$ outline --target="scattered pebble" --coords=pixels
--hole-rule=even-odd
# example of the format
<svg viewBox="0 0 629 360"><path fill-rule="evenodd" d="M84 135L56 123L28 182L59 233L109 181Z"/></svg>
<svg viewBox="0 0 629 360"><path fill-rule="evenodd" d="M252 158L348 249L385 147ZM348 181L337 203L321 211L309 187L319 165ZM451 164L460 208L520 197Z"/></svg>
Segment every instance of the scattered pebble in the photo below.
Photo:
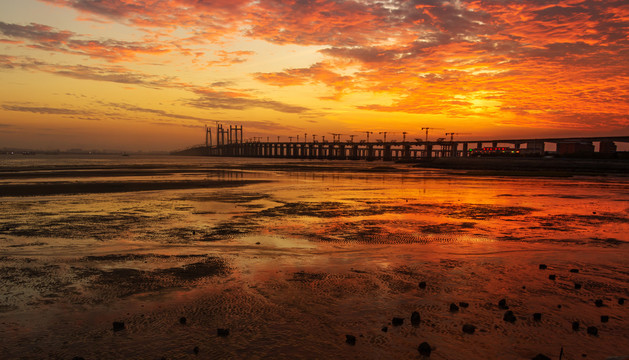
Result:
<svg viewBox="0 0 629 360"><path fill-rule="evenodd" d="M580 289L582 288L582 284L578 283L575 283L574 286L575 289Z"/></svg>
<svg viewBox="0 0 629 360"><path fill-rule="evenodd" d="M120 331L125 329L125 325L124 322L113 322L113 331L115 332Z"/></svg>
<svg viewBox="0 0 629 360"><path fill-rule="evenodd" d="M411 315L411 324L414 326L419 326L421 319L420 314L416 311L414 311Z"/></svg>
<svg viewBox="0 0 629 360"><path fill-rule="evenodd" d="M399 326L403 325L404 318L395 317L392 320L392 325L395 326Z"/></svg>
<svg viewBox="0 0 629 360"><path fill-rule="evenodd" d="M598 334L598 330L597 327L593 326L589 326L587 329L587 333L590 335L596 336Z"/></svg>
<svg viewBox="0 0 629 360"><path fill-rule="evenodd" d="M224 337L228 336L229 334L229 329L218 328L217 331L217 336Z"/></svg>
<svg viewBox="0 0 629 360"><path fill-rule="evenodd" d="M542 354L540 354L536 355L533 359L532 357L532 360L551 360L550 358Z"/></svg>
<svg viewBox="0 0 629 360"><path fill-rule="evenodd" d="M578 331L580 328L580 323L577 321L573 321L572 323L572 327L573 331Z"/></svg>
<svg viewBox="0 0 629 360"><path fill-rule="evenodd" d="M545 264L539 264L539 269L543 270L546 269L547 269L547 265Z"/></svg>
<svg viewBox="0 0 629 360"><path fill-rule="evenodd" d="M420 289L425 289L426 287L426 282L424 281L420 281L418 285Z"/></svg>
<svg viewBox="0 0 629 360"><path fill-rule="evenodd" d="M574 273L579 273L579 269L573 268L574 269L570 269L569 272Z"/></svg>
<svg viewBox="0 0 629 360"><path fill-rule="evenodd" d="M560 305L559 303L557 306L558 309L561 309L562 307L561 303Z"/></svg>
<svg viewBox="0 0 629 360"><path fill-rule="evenodd" d="M383 326L385 327L382 327L381 331L383 332L387 332L388 331L388 327L387 326Z"/></svg>
<svg viewBox="0 0 629 360"><path fill-rule="evenodd" d="M193 348L193 352L196 356L198 354L200 350L198 346L196 346Z"/></svg>
<svg viewBox="0 0 629 360"><path fill-rule="evenodd" d="M467 308L469 307L469 303L465 302L459 302L459 306L462 308Z"/></svg>
<svg viewBox="0 0 629 360"><path fill-rule="evenodd" d="M355 345L356 341L356 337L352 335L345 335L346 337L346 343L350 345Z"/></svg>
<svg viewBox="0 0 629 360"><path fill-rule="evenodd" d="M254 243L257 245L258 245L262 244L259 242Z"/></svg>
<svg viewBox="0 0 629 360"><path fill-rule="evenodd" d="M516 318L513 312L513 311L508 310L510 311L505 312L504 317L503 315L503 320L509 322L514 323L516 320Z"/></svg>
<svg viewBox="0 0 629 360"><path fill-rule="evenodd" d="M603 305L603 301L602 299L599 299L595 300L595 305L598 307L602 307Z"/></svg>
<svg viewBox="0 0 629 360"><path fill-rule="evenodd" d="M463 333L472 334L475 332L476 328L476 326L469 324L464 324L462 328Z"/></svg>
<svg viewBox="0 0 629 360"><path fill-rule="evenodd" d="M619 298L618 300L618 304L620 305L624 305L625 299L626 298Z"/></svg>
<svg viewBox="0 0 629 360"><path fill-rule="evenodd" d="M84 358L79 356L76 356L71 359L73 360L85 360Z"/></svg>
<svg viewBox="0 0 629 360"><path fill-rule="evenodd" d="M554 274L552 274L547 277L551 280L556 280L556 275Z"/></svg>
<svg viewBox="0 0 629 360"><path fill-rule="evenodd" d="M501 299L498 303L499 308L505 310L509 309L509 308L506 303L506 299Z"/></svg>
<svg viewBox="0 0 629 360"><path fill-rule="evenodd" d="M601 322L603 323L607 323L609 320L609 316L607 315L601 315Z"/></svg>
<svg viewBox="0 0 629 360"><path fill-rule="evenodd" d="M533 319L536 321L541 321L542 315L541 313L534 313L533 315Z"/></svg>
<svg viewBox="0 0 629 360"><path fill-rule="evenodd" d="M188 322L187 321L186 317L181 317L179 320L180 324L184 325Z"/></svg>
<svg viewBox="0 0 629 360"><path fill-rule="evenodd" d="M418 350L421 356L430 356L432 350L430 346L427 342L423 342L419 345Z"/></svg>
<svg viewBox="0 0 629 360"><path fill-rule="evenodd" d="M455 305L457 304L451 303L450 306L450 312L458 312L459 310L459 306Z"/></svg>

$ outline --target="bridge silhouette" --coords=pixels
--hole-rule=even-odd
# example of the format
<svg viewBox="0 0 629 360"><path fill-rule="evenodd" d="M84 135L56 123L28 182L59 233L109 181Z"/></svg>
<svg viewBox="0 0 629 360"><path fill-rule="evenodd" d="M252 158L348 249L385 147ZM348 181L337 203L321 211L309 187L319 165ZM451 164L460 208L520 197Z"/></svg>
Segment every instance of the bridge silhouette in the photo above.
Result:
<svg viewBox="0 0 629 360"><path fill-rule="evenodd" d="M218 123L213 135L211 128L206 127L206 143L184 151L197 155L241 157L348 160L417 161L443 157L467 157L484 148L489 151L493 149L533 156L545 154L546 144L554 144L568 154L594 153L594 143L598 142L599 153L609 155L616 152L616 143L629 143L629 136L593 137L569 137L502 139L459 140L441 138L434 141L419 139L412 141L381 140L371 141L362 140L353 142L354 136L342 142L340 134L334 134L332 141L316 139L316 135L312 135L312 141L307 141L306 133L300 142L298 137L289 137L289 141L280 141L280 135L275 142L268 137L265 142L260 137L243 140L243 127L230 125L228 130Z"/></svg>

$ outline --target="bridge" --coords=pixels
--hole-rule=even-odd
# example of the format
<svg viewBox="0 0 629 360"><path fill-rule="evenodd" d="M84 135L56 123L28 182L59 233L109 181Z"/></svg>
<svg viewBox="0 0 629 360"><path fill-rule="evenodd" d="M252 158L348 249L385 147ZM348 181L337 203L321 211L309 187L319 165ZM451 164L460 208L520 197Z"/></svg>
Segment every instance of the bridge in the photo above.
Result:
<svg viewBox="0 0 629 360"><path fill-rule="evenodd" d="M353 137L346 141L341 141L341 136L334 136L332 141L326 141L324 137L318 142L313 135L312 141L307 141L306 133L300 142L298 137L289 137L289 141L281 141L278 135L278 141L271 141L268 137L265 142L260 138L243 140L242 126L230 126L228 130L218 123L215 136L212 136L212 129L206 127L206 145L193 148L196 155L239 157L256 157L306 159L407 161L411 162L443 157L467 157L475 149L505 147L524 155L543 155L547 144L555 144L559 153L569 154L594 154L594 143L598 143L598 153L610 155L616 152L616 143L629 143L629 136L593 137L574 137L502 139L491 139L456 141L443 138L433 141L418 139L414 141L382 141L353 141Z"/></svg>

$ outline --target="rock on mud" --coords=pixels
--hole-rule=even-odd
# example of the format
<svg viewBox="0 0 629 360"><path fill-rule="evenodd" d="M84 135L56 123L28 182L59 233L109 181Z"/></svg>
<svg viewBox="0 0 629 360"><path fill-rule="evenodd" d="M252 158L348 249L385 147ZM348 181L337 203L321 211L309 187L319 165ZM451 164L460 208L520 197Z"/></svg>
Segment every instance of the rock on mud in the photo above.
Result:
<svg viewBox="0 0 629 360"><path fill-rule="evenodd" d="M476 326L469 324L464 324L462 328L463 333L472 334L475 332L476 328Z"/></svg>
<svg viewBox="0 0 629 360"><path fill-rule="evenodd" d="M450 306L449 311L452 312L458 312L459 310L459 306L455 305L457 304L451 303Z"/></svg>
<svg viewBox="0 0 629 360"><path fill-rule="evenodd" d="M509 309L509 306L507 306L506 301L506 299L501 299L498 303L498 307L501 309L505 310Z"/></svg>
<svg viewBox="0 0 629 360"><path fill-rule="evenodd" d="M228 330L230 329L218 328L217 331L217 336L221 337L225 337L229 336L230 331Z"/></svg>
<svg viewBox="0 0 629 360"><path fill-rule="evenodd" d="M419 281L418 287L421 289L425 289L427 285L425 281L421 281L420 283Z"/></svg>
<svg viewBox="0 0 629 360"><path fill-rule="evenodd" d="M346 337L346 343L350 345L355 345L356 343L356 337L353 335L345 335Z"/></svg>
<svg viewBox="0 0 629 360"><path fill-rule="evenodd" d="M505 312L504 317L503 315L503 320L509 322L514 323L516 320L516 318L513 312L513 311L508 310L510 311Z"/></svg>
<svg viewBox="0 0 629 360"><path fill-rule="evenodd" d="M594 326L589 326L587 329L587 333L590 335L597 336L598 334L598 328Z"/></svg>
<svg viewBox="0 0 629 360"><path fill-rule="evenodd" d="M534 313L533 315L533 319L536 321L541 321L542 315L541 313Z"/></svg>
<svg viewBox="0 0 629 360"><path fill-rule="evenodd" d="M421 356L430 356L432 350L430 345L426 342L423 342L419 345L418 350Z"/></svg>
<svg viewBox="0 0 629 360"><path fill-rule="evenodd" d="M125 329L125 323L123 322L113 322L113 330L114 332L121 331Z"/></svg>
<svg viewBox="0 0 629 360"><path fill-rule="evenodd" d="M399 326L403 325L404 320L403 318L395 317L392 320L392 325L395 326Z"/></svg>
<svg viewBox="0 0 629 360"><path fill-rule="evenodd" d="M419 326L421 319L420 314L416 311L414 311L411 315L410 321L413 326Z"/></svg>
<svg viewBox="0 0 629 360"><path fill-rule="evenodd" d="M542 354L540 354L536 355L536 356L531 359L533 360L551 360L550 358Z"/></svg>

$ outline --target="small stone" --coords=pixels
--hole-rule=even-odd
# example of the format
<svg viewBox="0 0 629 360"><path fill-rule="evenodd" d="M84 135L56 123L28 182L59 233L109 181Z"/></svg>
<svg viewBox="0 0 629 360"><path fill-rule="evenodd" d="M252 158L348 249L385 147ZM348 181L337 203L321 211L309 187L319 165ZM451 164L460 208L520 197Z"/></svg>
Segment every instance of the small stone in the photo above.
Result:
<svg viewBox="0 0 629 360"><path fill-rule="evenodd" d="M193 230L192 233L194 235L196 235L196 231Z"/></svg>
<svg viewBox="0 0 629 360"><path fill-rule="evenodd" d="M556 275L554 274L552 274L547 277L551 280L556 280Z"/></svg>
<svg viewBox="0 0 629 360"><path fill-rule="evenodd" d="M561 303L560 305L559 303L557 306L558 309L561 309L562 307Z"/></svg>
<svg viewBox="0 0 629 360"><path fill-rule="evenodd" d="M573 331L579 331L580 327L580 323L577 321L573 321L572 323L572 327Z"/></svg>
<svg viewBox="0 0 629 360"><path fill-rule="evenodd" d="M125 325L124 322L113 322L113 331L115 332L120 331L125 329Z"/></svg>
<svg viewBox="0 0 629 360"><path fill-rule="evenodd" d="M79 356L76 356L71 359L73 360L85 360L84 358Z"/></svg>
<svg viewBox="0 0 629 360"><path fill-rule="evenodd" d="M618 300L618 304L620 305L624 305L625 301L625 298L619 298Z"/></svg>
<svg viewBox="0 0 629 360"><path fill-rule="evenodd" d="M603 300L601 299L597 299L596 301L595 299L595 303L596 307L602 307L603 305Z"/></svg>
<svg viewBox="0 0 629 360"><path fill-rule="evenodd" d="M499 308L505 310L509 309L509 308L506 303L506 299L501 299L498 303Z"/></svg>
<svg viewBox="0 0 629 360"><path fill-rule="evenodd" d="M356 337L352 335L345 335L346 337L346 343L350 345L355 345L356 343Z"/></svg>
<svg viewBox="0 0 629 360"><path fill-rule="evenodd" d="M580 289L582 288L582 284L578 283L575 283L574 286L575 289Z"/></svg>
<svg viewBox="0 0 629 360"><path fill-rule="evenodd" d="M532 357L532 360L551 360L550 358L542 354L540 354L536 355L533 359Z"/></svg>
<svg viewBox="0 0 629 360"><path fill-rule="evenodd" d="M534 313L533 315L533 319L536 321L541 321L542 315L541 313Z"/></svg>
<svg viewBox="0 0 629 360"><path fill-rule="evenodd" d="M579 269L573 268L574 269L570 269L569 272L574 273L579 273Z"/></svg>
<svg viewBox="0 0 629 360"><path fill-rule="evenodd" d="M601 322L603 323L607 323L609 320L609 316L607 315L601 315Z"/></svg>
<svg viewBox="0 0 629 360"><path fill-rule="evenodd" d="M513 312L513 311L508 310L510 311L505 312L504 317L503 315L503 320L509 322L514 323L516 320L516 318Z"/></svg>
<svg viewBox="0 0 629 360"><path fill-rule="evenodd" d="M420 314L416 311L414 311L411 315L410 321L411 319L411 324L414 326L419 326L421 319Z"/></svg>
<svg viewBox="0 0 629 360"><path fill-rule="evenodd" d="M229 334L229 329L218 328L217 331L217 336L223 337L227 337Z"/></svg>
<svg viewBox="0 0 629 360"><path fill-rule="evenodd" d="M421 356L430 356L432 350L430 346L427 342L423 342L419 345L418 350Z"/></svg>
<svg viewBox="0 0 629 360"><path fill-rule="evenodd" d="M198 355L198 354L200 350L198 346L195 346L193 349L193 353L196 355Z"/></svg>
<svg viewBox="0 0 629 360"><path fill-rule="evenodd" d="M589 326L587 329L587 333L590 335L597 336L598 332L598 331L597 327L593 326Z"/></svg>
<svg viewBox="0 0 629 360"><path fill-rule="evenodd" d="M388 332L388 328L389 327L385 326L383 327L382 327L381 331L384 332Z"/></svg>
<svg viewBox="0 0 629 360"><path fill-rule="evenodd" d="M459 302L459 306L462 308L467 308L469 307L469 303L465 302Z"/></svg>
<svg viewBox="0 0 629 360"><path fill-rule="evenodd" d="M420 281L418 285L420 289L425 289L426 287L426 282L424 281Z"/></svg>
<svg viewBox="0 0 629 360"><path fill-rule="evenodd" d="M539 269L543 270L546 269L547 269L547 265L545 264L539 264Z"/></svg>
<svg viewBox="0 0 629 360"><path fill-rule="evenodd" d="M462 328L463 333L472 334L475 332L476 326L469 324L464 324Z"/></svg>
<svg viewBox="0 0 629 360"><path fill-rule="evenodd" d="M257 245L258 245L262 244L259 242L254 243Z"/></svg>
<svg viewBox="0 0 629 360"><path fill-rule="evenodd" d="M179 320L180 324L184 325L188 322L187 321L186 317L181 317Z"/></svg>
<svg viewBox="0 0 629 360"><path fill-rule="evenodd" d="M459 306L455 305L457 304L451 303L450 306L450 312L458 312L459 310Z"/></svg>
<svg viewBox="0 0 629 360"><path fill-rule="evenodd" d="M392 320L392 325L395 326L399 326L403 325L404 318L395 317Z"/></svg>

